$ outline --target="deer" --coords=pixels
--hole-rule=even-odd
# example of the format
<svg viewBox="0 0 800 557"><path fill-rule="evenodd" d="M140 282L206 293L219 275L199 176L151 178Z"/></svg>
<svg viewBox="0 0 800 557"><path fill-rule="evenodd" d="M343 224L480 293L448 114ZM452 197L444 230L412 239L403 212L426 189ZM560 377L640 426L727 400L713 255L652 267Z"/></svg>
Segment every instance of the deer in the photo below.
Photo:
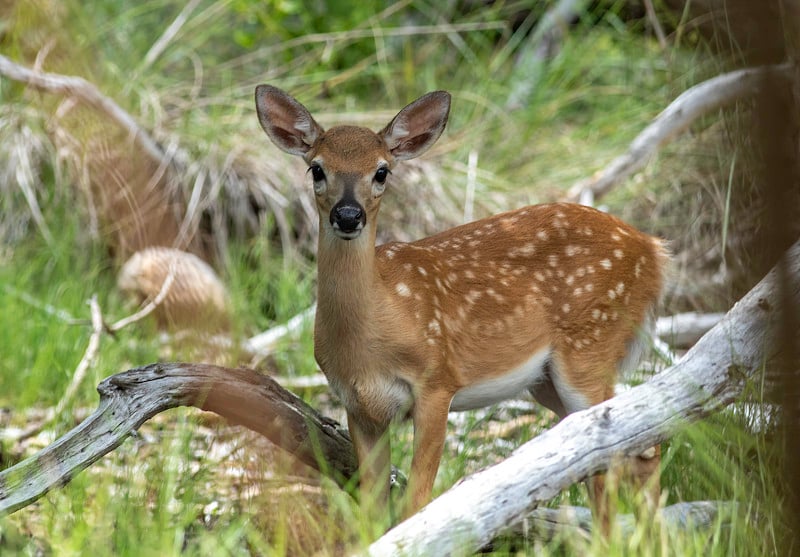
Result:
<svg viewBox="0 0 800 557"><path fill-rule="evenodd" d="M325 130L298 100L273 85L259 85L254 94L260 125L277 148L302 158L307 163L319 218L317 253L317 306L314 330L314 357L346 411L348 429L356 451L362 495L371 492L373 504L388 504L390 464L389 424L410 418L413 424L413 456L401 518L411 516L429 502L445 444L448 413L488 406L527 392L561 418L612 398L618 375L636 364L647 343L646 332L660 299L669 255L664 241L641 232L612 215L579 204L553 203L528 206L461 225L410 243L390 242L376 246L377 215L395 165L423 154L441 137L449 117L451 97L446 91L431 91L405 107L380 131L342 124ZM629 459L634 482L658 494L659 446ZM590 478L589 498L607 530L608 511L602 506L606 489L603 474Z"/></svg>

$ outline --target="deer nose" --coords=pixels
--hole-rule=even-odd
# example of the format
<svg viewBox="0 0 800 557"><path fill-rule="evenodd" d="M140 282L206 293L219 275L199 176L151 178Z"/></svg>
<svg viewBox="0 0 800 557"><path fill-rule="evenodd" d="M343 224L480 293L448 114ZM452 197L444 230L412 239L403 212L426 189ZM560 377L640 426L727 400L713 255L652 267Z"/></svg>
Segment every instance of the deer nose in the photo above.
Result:
<svg viewBox="0 0 800 557"><path fill-rule="evenodd" d="M357 237L366 222L365 214L363 208L357 204L347 203L349 204L337 204L332 210L330 216L330 222L337 234L344 239L351 239Z"/></svg>

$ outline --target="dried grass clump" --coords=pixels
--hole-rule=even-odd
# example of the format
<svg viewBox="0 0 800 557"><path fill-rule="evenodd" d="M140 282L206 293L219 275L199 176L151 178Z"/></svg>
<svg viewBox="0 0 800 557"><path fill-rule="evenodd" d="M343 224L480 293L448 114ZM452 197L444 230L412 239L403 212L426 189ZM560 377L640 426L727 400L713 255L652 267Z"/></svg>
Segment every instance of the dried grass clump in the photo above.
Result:
<svg viewBox="0 0 800 557"><path fill-rule="evenodd" d="M41 116L32 108L9 103L0 105L0 245L12 245L24 237L32 225L36 226L47 242L52 243L53 237L42 211L39 200L48 198L47 192L43 186L42 175L46 168L53 165L53 148L41 129Z"/></svg>
<svg viewBox="0 0 800 557"><path fill-rule="evenodd" d="M226 329L230 323L230 302L227 290L212 268L197 256L173 248L151 247L135 253L121 268L117 283L120 290L130 295L140 303L153 301L157 303L154 314L160 327L170 329L195 329L209 331Z"/></svg>

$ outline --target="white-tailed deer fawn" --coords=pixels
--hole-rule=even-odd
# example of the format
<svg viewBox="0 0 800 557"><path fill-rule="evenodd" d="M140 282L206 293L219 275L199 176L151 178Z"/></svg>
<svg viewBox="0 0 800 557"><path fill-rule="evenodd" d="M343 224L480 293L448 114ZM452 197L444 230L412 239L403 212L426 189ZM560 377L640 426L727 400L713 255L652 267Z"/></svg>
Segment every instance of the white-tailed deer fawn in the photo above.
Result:
<svg viewBox="0 0 800 557"><path fill-rule="evenodd" d="M392 419L413 418L414 450L405 515L411 514L428 502L444 446L448 411L483 407L528 391L561 417L611 398L619 369L630 364L640 350L639 332L659 299L667 256L661 242L602 212L581 205L558 203L527 207L466 224L415 242L375 245L378 209L393 167L400 161L420 156L441 136L449 116L450 94L440 91L429 93L401 110L380 132L353 126L337 126L325 131L297 100L275 87L260 84L254 93L259 121L271 140L282 150L302 157L309 166L319 215L318 298L314 337L315 357L347 410L348 426L359 458L362 486L377 491L378 502L388 496L389 447L385 432ZM658 452L650 450L633 472L645 479L658 469ZM595 499L603 493L602 477L594 484Z"/></svg>

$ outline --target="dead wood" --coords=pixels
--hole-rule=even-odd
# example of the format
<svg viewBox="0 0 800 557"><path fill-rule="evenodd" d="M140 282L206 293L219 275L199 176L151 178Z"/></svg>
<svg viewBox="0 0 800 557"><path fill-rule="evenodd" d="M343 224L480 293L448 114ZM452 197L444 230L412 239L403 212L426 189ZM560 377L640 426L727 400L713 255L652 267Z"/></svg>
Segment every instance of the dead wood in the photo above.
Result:
<svg viewBox="0 0 800 557"><path fill-rule="evenodd" d="M655 332L656 336L670 346L676 348L689 348L695 343L724 317L724 313L706 313L688 312L669 316L657 318Z"/></svg>
<svg viewBox="0 0 800 557"><path fill-rule="evenodd" d="M609 192L614 186L644 166L649 160L662 146L687 128L700 117L740 99L756 95L767 79L790 81L792 74L792 66L788 64L776 65L743 69L720 75L691 87L680 95L645 128L633 141L626 152L615 159L607 166L588 179L583 180L572 186L567 193L566 198L572 201L578 201L587 189L597 199Z"/></svg>
<svg viewBox="0 0 800 557"><path fill-rule="evenodd" d="M73 96L90 106L99 110L122 128L126 130L140 148L159 165L169 166L172 160L166 156L155 140L140 126L133 117L110 98L102 94L95 85L80 77L41 72L32 70L16 63L4 56L0 55L0 73L11 79L25 83L37 89L53 93L58 93L68 96Z"/></svg>
<svg viewBox="0 0 800 557"><path fill-rule="evenodd" d="M558 508L538 508L533 511L522 521L513 527L510 533L516 537L546 542L576 536L591 540L593 522L591 510L585 507L563 506ZM685 530L691 528L711 528L718 519L741 511L739 504L729 501L694 501L692 502L681 502L659 509L656 519L661 521L668 530ZM633 514L616 515L617 527L622 538L628 538L635 533L637 519Z"/></svg>
<svg viewBox="0 0 800 557"><path fill-rule="evenodd" d="M263 435L304 463L326 474L343 486L354 475L357 465L351 442L347 433L338 423L323 416L268 377L247 369L234 369L202 364L174 363L156 363L109 377L98 385L100 400L97 410L78 426L37 454L0 473L0 515L13 512L31 503L52 489L66 484L77 473L86 468L117 447L147 420L160 412L179 406L192 406L218 414L232 423L245 426Z"/></svg>

